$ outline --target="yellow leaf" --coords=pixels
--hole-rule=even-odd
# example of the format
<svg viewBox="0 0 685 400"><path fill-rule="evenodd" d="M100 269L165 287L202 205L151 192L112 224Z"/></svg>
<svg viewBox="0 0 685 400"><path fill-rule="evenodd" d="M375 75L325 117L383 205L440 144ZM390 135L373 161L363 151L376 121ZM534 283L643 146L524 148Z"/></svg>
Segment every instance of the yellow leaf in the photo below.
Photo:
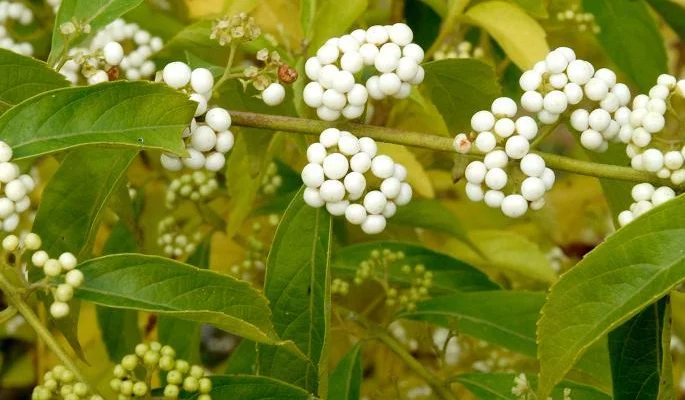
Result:
<svg viewBox="0 0 685 400"><path fill-rule="evenodd" d="M292 48L299 45L302 39L302 31L299 18L299 1L295 0L270 0L266 1L260 1L251 15L256 19L263 31L271 34L282 44L287 44L286 48Z"/></svg>
<svg viewBox="0 0 685 400"><path fill-rule="evenodd" d="M210 16L218 16L224 14L232 15L241 12L250 12L255 8L258 2L257 0L184 0L185 3L188 9L188 16L192 19L197 19Z"/></svg>
<svg viewBox="0 0 685 400"><path fill-rule="evenodd" d="M407 182L412 186L414 192L425 198L431 199L435 197L435 192L430 179L424 168L415 157L413 153L408 150L405 146L401 145L382 143L378 143L379 154L385 154L389 156L395 161L403 165L407 168L408 172Z"/></svg>
<svg viewBox="0 0 685 400"><path fill-rule="evenodd" d="M464 14L469 20L485 29L497 42L501 46L512 61L521 69L529 69L537 62L544 59L549 51L549 47L546 38L546 33L537 21L516 5L504 1L494 0L477 4Z"/></svg>

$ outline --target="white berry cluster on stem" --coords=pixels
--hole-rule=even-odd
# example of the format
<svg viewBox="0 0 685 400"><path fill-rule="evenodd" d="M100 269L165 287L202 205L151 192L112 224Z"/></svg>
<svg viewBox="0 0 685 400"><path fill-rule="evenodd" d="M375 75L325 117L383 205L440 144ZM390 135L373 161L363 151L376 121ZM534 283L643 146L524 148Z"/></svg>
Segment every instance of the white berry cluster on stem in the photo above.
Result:
<svg viewBox="0 0 685 400"><path fill-rule="evenodd" d="M31 24L35 18L30 8L19 1L0 1L0 48L6 49L25 56L32 56L34 52L33 44L26 42L20 42L16 41L12 34L11 29L12 23L17 23L26 26Z"/></svg>
<svg viewBox="0 0 685 400"><path fill-rule="evenodd" d="M31 205L30 195L34 190L36 185L34 180L30 175L21 173L18 165L10 161L12 157L12 149L4 142L0 141L0 186L2 187L0 199L0 221L2 229L6 232L12 232L16 230L20 222L20 215L30 209Z"/></svg>
<svg viewBox="0 0 685 400"><path fill-rule="evenodd" d="M358 138L349 132L333 128L328 128L322 132L318 142L310 145L307 151L308 163L301 172L303 182L307 187L304 192L304 201L312 207L326 207L329 213L335 216L345 216L350 223L357 225L367 234L378 234L386 228L386 219L391 217L396 213L397 207L408 204L412 197L412 187L406 183L407 171L405 167L395 162L389 156L377 154L377 146L375 141L369 137ZM379 189L372 190L368 184L370 180L380 181Z"/></svg>
<svg viewBox="0 0 685 400"><path fill-rule="evenodd" d="M70 58L59 71L74 84L79 83L79 72L85 77L90 85L117 79L120 75L128 80L151 79L156 71L156 64L151 60L152 56L161 50L164 44L162 39L141 28L137 23L127 23L122 19L117 19L98 32L87 47L70 49ZM123 48L133 48L126 53Z"/></svg>
<svg viewBox="0 0 685 400"><path fill-rule="evenodd" d="M73 298L74 290L83 284L84 274L76 268L78 262L75 256L69 252L64 252L57 258L51 258L45 250L40 250L42 243L41 239L36 233L28 233L22 240L13 234L4 238L2 242L3 249L7 252L17 253L19 258L25 252L29 251L34 252L31 256L31 265L42 270L44 275L44 281L48 284L53 297L53 301L49 310L53 318L58 319L66 317L69 313L70 309L68 302Z"/></svg>
<svg viewBox="0 0 685 400"><path fill-rule="evenodd" d="M627 210L622 211L618 217L619 226L625 226L635 219L653 208L658 206L676 197L675 191L671 188L667 186L663 186L656 188L651 183L641 183L634 186L631 191L631 195L634 201Z"/></svg>
<svg viewBox="0 0 685 400"><path fill-rule="evenodd" d="M634 98L632 111L626 117L623 129L630 134L630 141L626 148L626 152L631 161L631 166L637 170L650 172L663 179L670 179L673 184L679 185L685 182L685 170L684 166L685 154L685 148L684 143L678 132L672 132L667 120L668 113L674 113L671 103L676 99L685 97L685 80L677 81L674 76L664 74L658 77L657 84L651 88L648 94L640 94Z"/></svg>
<svg viewBox="0 0 685 400"><path fill-rule="evenodd" d="M519 109L513 99L501 97L494 100L490 110L482 110L472 115L471 126L476 135L473 144L478 151L484 155L483 161L476 160L469 163L465 169L466 187L466 196L473 201L484 201L489 207L501 209L504 214L512 218L522 217L529 209L538 210L545 204L544 196L553 186L555 179L554 171L546 167L544 160L538 154L530 153L530 142L538 136L538 124L531 116L522 116L515 118ZM471 142L465 133L456 136L454 142L455 150L460 153L468 153L471 149Z"/></svg>
<svg viewBox="0 0 685 400"><path fill-rule="evenodd" d="M218 182L215 175L204 171L193 171L195 172L185 174L171 181L166 193L166 207L170 209L174 208L179 199L188 199L195 202L203 201L211 197L218 187Z"/></svg>
<svg viewBox="0 0 685 400"><path fill-rule="evenodd" d="M177 259L194 252L202 238L202 234L199 230L190 236L184 233L180 223L172 216L168 216L158 222L158 238L157 243L162 249L165 255L169 257L177 258Z"/></svg>
<svg viewBox="0 0 685 400"><path fill-rule="evenodd" d="M523 72L519 82L521 87L525 92L521 98L521 104L525 110L537 114L538 120L543 124L553 124L564 114L572 111L570 118L571 126L580 133L580 144L591 151L603 152L607 150L610 141L616 142L625 140L620 131L622 118L626 115L631 98L630 90L624 83L617 83L616 73L607 68L596 69L589 61L577 59L573 50L566 47L561 47L550 52L544 60L539 62L530 70Z"/></svg>
<svg viewBox="0 0 685 400"><path fill-rule="evenodd" d="M341 115L347 119L357 119L364 113L369 96L377 101L387 97L406 98L411 92L411 86L420 84L424 78L424 70L420 65L424 57L424 50L413 42L413 32L407 25L400 23L385 26L375 25L366 30L358 29L349 34L330 39L317 51L316 56L309 58L305 64L305 73L311 81L304 89L303 97L306 104L317 110L318 118L328 121L337 120ZM363 85L357 82L365 73L365 66L374 71Z"/></svg>
<svg viewBox="0 0 685 400"><path fill-rule="evenodd" d="M148 398L151 390L149 377L158 371L166 373L166 385L162 391L163 399L175 399L199 392L198 400L211 400L210 393L212 389L211 380L205 376L205 371L201 366L189 364L186 360L176 358L176 351L169 345L162 346L159 342L151 342L148 344L142 343L135 346L135 353L126 355L122 359L113 369L114 377L110 382L110 386L113 391L119 394L119 398Z"/></svg>
<svg viewBox="0 0 685 400"><path fill-rule="evenodd" d="M234 135L229 129L231 125L231 119L228 111L220 107L208 107L214 85L214 77L208 69L204 68L191 69L188 65L182 62L173 62L164 67L161 76L162 80L171 87L188 93L191 100L198 103L195 116L188 128L184 132L184 142L189 155L185 158L181 158L172 154L164 153L161 157L162 166L166 169L172 171L178 171L185 167L195 170L204 168L208 171L215 172L221 170L225 165L226 161L225 154L231 150L234 144Z"/></svg>
<svg viewBox="0 0 685 400"><path fill-rule="evenodd" d="M50 400L58 398L64 399L83 400L102 400L101 396L93 393L89 386L85 383L78 380L75 374L70 370L62 365L57 365L43 375L43 383L35 387L32 393L31 400Z"/></svg>

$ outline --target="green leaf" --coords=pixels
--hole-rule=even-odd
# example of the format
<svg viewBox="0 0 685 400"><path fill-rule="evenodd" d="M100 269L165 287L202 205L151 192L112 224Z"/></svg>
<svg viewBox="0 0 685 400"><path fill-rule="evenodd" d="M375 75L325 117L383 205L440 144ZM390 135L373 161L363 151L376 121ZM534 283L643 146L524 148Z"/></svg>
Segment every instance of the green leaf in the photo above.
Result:
<svg viewBox="0 0 685 400"><path fill-rule="evenodd" d="M377 250L383 251L387 249L393 252L404 252L405 259L389 264L388 279L390 283L405 286L410 286L412 277L401 272L403 265L412 265L423 264L428 271L433 271L434 277L431 292L440 293L451 293L459 291L478 291L498 289L498 285L492 282L484 273L467 263L416 244L393 242L375 242L354 245L343 248L335 253L332 264L332 268L337 275L353 278L358 267L361 262L369 259L372 251ZM383 272L379 270L377 278L383 278Z"/></svg>
<svg viewBox="0 0 685 400"><path fill-rule="evenodd" d="M681 38L685 38L685 6L682 2L678 3L678 0L647 0L650 6L657 11L666 22Z"/></svg>
<svg viewBox="0 0 685 400"><path fill-rule="evenodd" d="M582 0L585 11L594 14L595 20L601 31L597 36L600 43L606 53L618 67L630 77L633 82L637 84L642 91L646 92L654 85L659 74L667 72L667 60L664 42L656 22L650 13L644 0L625 1L621 0L606 0L602 1L588 0ZM627 36L632 40L626 41Z"/></svg>
<svg viewBox="0 0 685 400"><path fill-rule="evenodd" d="M281 381L267 377L259 376L235 375L228 376L211 376L212 386L211 396L215 399L265 400L269 399L278 400L310 400L311 396L305 390ZM201 395L195 394L188 399L196 399Z"/></svg>
<svg viewBox="0 0 685 400"><path fill-rule="evenodd" d="M648 307L609 334L609 346L611 358L614 395L614 400L673 399L673 394L670 345L670 311L668 305L668 299L664 298ZM668 396L662 392L667 390Z"/></svg>
<svg viewBox="0 0 685 400"><path fill-rule="evenodd" d="M538 18L548 18L547 4L547 0L512 0L516 3L523 9L527 11L531 16Z"/></svg>
<svg viewBox="0 0 685 400"><path fill-rule="evenodd" d="M112 21L126 13L142 3L142 0L63 0L58 11L53 30L52 45L50 54L48 58L48 63L55 64L65 54L69 47L80 44L94 35ZM90 24L90 29L89 33L81 33L66 43L64 35L60 31L61 25L65 23L75 21L79 24Z"/></svg>
<svg viewBox="0 0 685 400"><path fill-rule="evenodd" d="M359 400L362 381L362 376L361 351L364 343L360 342L355 345L339 362L331 375L330 384L330 391L329 400Z"/></svg>
<svg viewBox="0 0 685 400"><path fill-rule="evenodd" d="M256 369L257 359L257 344L252 341L243 339L237 347L235 348L228 361L223 374L244 374L251 375L257 373Z"/></svg>
<svg viewBox="0 0 685 400"><path fill-rule="evenodd" d="M590 345L655 301L666 294L685 277L685 258L682 254L682 243L685 236L682 226L685 215L685 197L681 196L646 214L611 236L562 277L552 289L548 300L543 309L537 332L539 345L538 353L541 375L539 391L542 397L546 395Z"/></svg>
<svg viewBox="0 0 685 400"><path fill-rule="evenodd" d="M169 345L175 349L178 357L192 363L196 363L200 361L200 336L201 324L196 322L163 315L159 317L158 328L158 340L162 343ZM196 267L205 269L209 268L209 259L211 251L211 234L197 248L193 254L189 256L187 263Z"/></svg>
<svg viewBox="0 0 685 400"><path fill-rule="evenodd" d="M185 150L181 138L182 131L192 118L196 105L184 95L165 85L145 82L129 82L121 81L86 87L66 88L43 93L33 97L14 107L0 117L0 138L13 148L15 160L55 152L79 146L95 144L141 149L158 149L185 156Z"/></svg>
<svg viewBox="0 0 685 400"><path fill-rule="evenodd" d="M418 320L457 330L461 333L496 344L518 353L532 357L536 356L536 343L535 332L540 310L545 302L545 294L540 292L512 291L485 291L481 292L460 293L444 296L417 303L416 311L399 313L398 318ZM603 387L610 386L609 363L605 343L600 343L587 353L578 364L574 373Z"/></svg>
<svg viewBox="0 0 685 400"><path fill-rule="evenodd" d="M105 344L109 358L113 362L119 363L121 358L130 352L138 343L142 342L141 334L138 328L138 313L133 310L116 309L107 307L97 306L97 319L102 338ZM113 228L107 240L104 245L103 254L114 254L132 252L138 251L138 247L135 239L121 219Z"/></svg>
<svg viewBox="0 0 685 400"><path fill-rule="evenodd" d="M0 114L4 113L9 108L31 97L43 92L68 86L69 82L60 74L48 66L43 62L31 57L26 57L5 49L0 49Z"/></svg>
<svg viewBox="0 0 685 400"><path fill-rule="evenodd" d="M277 334L283 339L292 340L310 360L295 360L292 355L274 347L260 347L259 354L260 373L301 387L312 393L326 393L327 385L327 361L325 345L328 339L330 319L330 287L329 266L331 239L331 218L325 210L313 208L305 204L302 195L303 189L299 191L285 213L279 225L268 257L264 288L264 292L271 304L273 312L273 321Z"/></svg>
<svg viewBox="0 0 685 400"><path fill-rule="evenodd" d="M465 15L467 19L486 30L497 42L502 48L510 59L522 70L532 68L535 63L544 59L549 51L549 47L546 40L546 33L537 21L516 5L505 1L493 0L480 3L468 9Z"/></svg>
<svg viewBox="0 0 685 400"><path fill-rule="evenodd" d="M368 7L368 0L347 0L343 8L337 0L320 0L320 4L316 13L313 35L308 50L310 54L315 53L319 47L332 37L340 36L347 31Z"/></svg>
<svg viewBox="0 0 685 400"><path fill-rule="evenodd" d="M466 242L469 240L466 232L463 228L460 220L455 217L453 213L438 200L420 199L415 199L405 206L399 207L397 213L392 219L392 223L395 224L424 228L444 233Z"/></svg>
<svg viewBox="0 0 685 400"><path fill-rule="evenodd" d="M181 318L186 320L213 325L230 333L263 343L275 345L279 344L295 350L291 343L285 343L276 337L270 318L270 312L266 299L250 286L247 282L239 281L229 276L215 273L161 257L136 254L121 254L92 259L79 266L85 277L84 283L75 294L78 298L109 307L133 309Z"/></svg>
<svg viewBox="0 0 685 400"><path fill-rule="evenodd" d="M424 321L447 327L457 326L459 332L500 345L518 353L534 356L536 352L535 327L539 311L544 303L545 298L543 293L535 292L509 291L487 291L483 292L460 293L444 296L417 303L417 307L415 311L400 313L398 317Z"/></svg>
<svg viewBox="0 0 685 400"><path fill-rule="evenodd" d="M473 59L451 59L431 62L424 64L425 72L425 83L429 96L441 114L448 128L457 131L470 131L470 121L473 114L481 109L489 109L492 100L500 95L500 89L493 68L483 62Z"/></svg>
<svg viewBox="0 0 685 400"><path fill-rule="evenodd" d="M300 18L301 26L304 37L310 39L313 34L313 30L315 26L314 22L315 20L317 9L317 4L318 0L302 0L300 4Z"/></svg>
<svg viewBox="0 0 685 400"><path fill-rule="evenodd" d="M515 385L514 381L516 374L500 373L469 373L457 376L453 379L460 383L480 399L485 400L518 400L522 397L512 394L512 389ZM570 381L563 381L553 390L551 398L560 400L564 398L564 389L571 389L571 398L575 399L590 400L611 400L611 396L595 388ZM531 387L534 388L538 380L536 376L531 374L526 376Z"/></svg>
<svg viewBox="0 0 685 400"><path fill-rule="evenodd" d="M85 148L74 150L67 154L55 174L45 187L35 221L33 230L43 238L43 249L54 257L66 251L74 252L80 260L89 257L93 242L106 208L107 203L116 189L123 180L130 164L137 155L137 151L111 148Z"/></svg>

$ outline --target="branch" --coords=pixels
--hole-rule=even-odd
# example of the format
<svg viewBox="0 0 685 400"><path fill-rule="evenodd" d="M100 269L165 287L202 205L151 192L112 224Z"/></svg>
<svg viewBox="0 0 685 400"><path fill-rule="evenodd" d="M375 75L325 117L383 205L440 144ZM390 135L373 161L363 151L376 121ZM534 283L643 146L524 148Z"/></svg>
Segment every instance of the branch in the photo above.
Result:
<svg viewBox="0 0 685 400"><path fill-rule="evenodd" d="M648 182L658 185L664 185L673 187L677 189L685 189L685 185L675 186L669 181L661 179L650 173L625 167L579 160L555 154L533 151L544 159L547 166L556 170L595 177L639 183ZM335 124L335 126L353 132L357 136L366 136L381 142L391 143L457 154L453 147L452 138L426 133L414 132L391 128L347 122ZM317 120L235 111L230 111L233 125L304 134L318 136L324 129L334 126L328 122ZM482 154L475 153L462 156L476 159L482 159Z"/></svg>

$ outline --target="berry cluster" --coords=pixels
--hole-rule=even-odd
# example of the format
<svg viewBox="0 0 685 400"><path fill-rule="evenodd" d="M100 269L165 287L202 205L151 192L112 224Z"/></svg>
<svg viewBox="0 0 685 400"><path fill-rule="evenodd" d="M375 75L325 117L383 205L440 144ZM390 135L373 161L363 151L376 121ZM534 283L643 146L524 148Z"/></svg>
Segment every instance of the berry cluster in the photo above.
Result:
<svg viewBox="0 0 685 400"><path fill-rule="evenodd" d="M600 152L606 151L609 141L617 141L622 137L618 134L621 126L619 121L626 111L631 98L630 90L624 83L617 83L616 74L609 69L603 68L596 70L592 64L584 60L577 59L573 50L566 47L560 47L550 52L544 60L537 63L534 68L523 73L519 82L521 87L525 92L521 98L521 104L527 111L537 113L538 120L544 124L553 124L559 119L560 115L585 99L594 107L588 110L579 107L571 116L571 126L581 133L580 142L587 149Z"/></svg>
<svg viewBox="0 0 685 400"><path fill-rule="evenodd" d="M31 400L51 400L56 398L78 400L102 400L102 397L93 393L86 383L78 381L75 375L72 371L61 365L57 365L43 375L43 384L35 387L32 393Z"/></svg>
<svg viewBox="0 0 685 400"><path fill-rule="evenodd" d="M265 243L259 236L262 231L262 224L258 222L253 222L251 229L251 234L242 240L242 245L246 251L244 260L237 264L232 265L229 272L235 277L247 281L254 281L255 274L263 272L266 266L266 261L268 253L268 249ZM278 226L279 218L269 218L269 225L273 227Z"/></svg>
<svg viewBox="0 0 685 400"><path fill-rule="evenodd" d="M202 233L198 230L190 237L184 233L175 217L168 216L159 221L158 226L158 236L157 243L168 257L181 258L194 252L202 238Z"/></svg>
<svg viewBox="0 0 685 400"><path fill-rule="evenodd" d="M17 23L25 26L33 23L34 15L30 8L18 1L0 1L0 48L6 49L25 56L32 56L34 51L32 44L27 42L17 42L12 36L10 32L13 23Z"/></svg>
<svg viewBox="0 0 685 400"><path fill-rule="evenodd" d="M0 141L0 184L2 187L2 197L0 197L0 219L2 226L2 231L9 232L16 230L20 222L20 215L31 208L31 200L29 196L36 186L34 179L29 174L20 174L20 170L18 165L11 162L12 154L11 148L4 142Z"/></svg>
<svg viewBox="0 0 685 400"><path fill-rule="evenodd" d="M182 392L189 395L199 392L198 400L211 400L210 393L212 389L211 380L205 376L204 370L201 366L191 365L186 360L176 359L176 352L171 346L163 346L157 342L152 342L148 344L138 344L135 348L135 353L124 356L120 364L115 365L113 370L115 378L111 380L110 385L113 391L119 394L119 398L131 399L148 398L150 393L149 378L157 371L165 371L167 383L163 390L164 399L174 399L182 397ZM142 370L146 371L142 375L146 380L139 379L138 373Z"/></svg>
<svg viewBox="0 0 685 400"><path fill-rule="evenodd" d="M385 305L392 307L398 305L402 308L413 310L416 306L416 302L429 299L429 290L432 286L433 272L427 271L424 265L420 264L413 266L407 264L402 266L400 269L403 274L409 275L410 281L410 287L398 289L390 286L387 278L381 279L377 276L387 277L388 270L392 267L392 265L405 259L405 255L402 251L394 252L388 249L374 250L370 253L370 257L360 263L356 271L354 281L355 285L360 285L370 278L379 281L385 291L386 297Z"/></svg>
<svg viewBox="0 0 685 400"><path fill-rule="evenodd" d="M372 138L364 137L359 139L347 131L341 131L336 128L328 128L321 133L319 142L312 144L307 151L308 164L302 169L301 177L307 187L304 192L304 201L312 207L326 207L329 213L335 216L344 215L350 223L360 226L366 234L376 234L385 230L386 220L396 214L397 206L407 205L412 197L412 187L405 182L407 175L406 168L385 155L378 155L376 142ZM367 179L380 180L379 190L369 190Z"/></svg>
<svg viewBox="0 0 685 400"><path fill-rule="evenodd" d="M341 115L348 119L359 118L364 112L368 97L378 100L391 96L397 98L406 98L411 92L411 85L419 85L424 80L424 69L419 65L424 59L424 50L413 42L413 31L406 25L401 23L385 26L375 25L366 30L358 29L339 38L331 38L317 51L316 56L308 59L305 64L305 73L311 81L304 89L303 97L306 105L317 109L317 114L320 119L328 121L337 120ZM357 83L357 77L368 76L363 71L365 66L373 67L375 73L367 79L365 85Z"/></svg>
<svg viewBox="0 0 685 400"><path fill-rule="evenodd" d="M161 50L164 44L161 38L154 36L134 23L127 23L122 19L117 19L98 32L87 47L70 49L70 60L61 68L60 72L75 85L79 80L79 72L85 77L90 85L117 79L121 72L127 80L136 80L152 78L156 71L156 65L151 59L153 55ZM125 52L124 48L133 49Z"/></svg>
<svg viewBox="0 0 685 400"><path fill-rule="evenodd" d="M282 176L278 174L278 166L274 163L270 163L265 174L262 179L261 186L261 190L263 194L267 195L271 195L275 194L278 189L282 186L283 182Z"/></svg>
<svg viewBox="0 0 685 400"><path fill-rule="evenodd" d="M182 62L172 62L165 67L162 73L162 80L173 88L181 90L190 94L190 99L198 103L194 118L184 133L184 140L190 157L182 159L172 154L165 153L161 155L161 163L164 168L171 171L179 171L185 166L194 170L204 168L209 171L214 172L221 170L225 165L226 160L225 154L231 150L234 144L234 136L229 129L231 125L231 118L227 110L219 107L208 108L208 103L212 96L212 89L214 85L214 78L210 71L204 68L191 69L188 65Z"/></svg>
<svg viewBox="0 0 685 400"><path fill-rule="evenodd" d="M475 47L468 41L463 41L455 46L451 46L445 43L439 50L435 52L433 58L434 60L453 59L468 59L470 58L481 59L485 56L483 49L477 46Z"/></svg>
<svg viewBox="0 0 685 400"><path fill-rule="evenodd" d="M595 34L599 34L601 30L600 26L596 24L595 17L592 13L579 11L577 5L575 5L565 10L561 11L556 14L556 20L561 23L566 23L575 28L580 32L585 32L590 31Z"/></svg>
<svg viewBox="0 0 685 400"><path fill-rule="evenodd" d="M54 300L50 307L50 313L54 319L59 319L68 315L70 310L68 302L72 299L75 289L82 285L84 278L83 272L74 268L77 266L77 259L71 252L64 252L56 259L50 258L47 252L40 249L42 245L41 237L34 233L28 233L21 241L16 235L10 235L4 238L2 242L3 249L8 252L27 251L33 251L31 258L31 263L36 267L42 269L43 273L48 284L53 280L63 275L64 279L64 283L57 283L54 287L49 286Z"/></svg>
<svg viewBox="0 0 685 400"><path fill-rule="evenodd" d="M631 112L626 114L622 123L622 132L625 132L630 141L626 148L626 153L631 159L631 165L634 169L654 173L661 179L670 179L675 184L681 184L685 182L685 171L683 167L685 159L685 148L680 141L676 141L665 131L666 125L666 113L670 106L674 95L685 97L685 80L678 81L671 75L664 74L658 77L657 84L650 89L648 95L640 94L633 99L633 107Z"/></svg>
<svg viewBox="0 0 685 400"><path fill-rule="evenodd" d="M202 171L193 171L195 172L185 174L171 181L166 192L166 207L170 209L174 208L179 199L188 199L195 202L204 201L211 197L218 188L218 182L214 174Z"/></svg>
<svg viewBox="0 0 685 400"><path fill-rule="evenodd" d="M641 183L634 186L631 191L631 195L634 201L630 206L629 210L625 210L620 213L618 217L619 225L622 227L628 224L641 215L654 208L674 198L676 194L672 188L665 186L657 188L648 183Z"/></svg>
<svg viewBox="0 0 685 400"><path fill-rule="evenodd" d="M337 294L343 296L347 295L349 292L349 283L346 281L339 278L335 278L331 283L331 293L333 294Z"/></svg>
<svg viewBox="0 0 685 400"><path fill-rule="evenodd" d="M539 210L545 203L544 194L551 189L555 180L555 173L546 166L545 162L539 155L530 153L530 143L538 134L538 126L535 120L529 116L522 116L514 119L518 111L516 103L510 98L502 97L494 100L490 110L481 110L473 115L471 121L472 128L477 135L473 143L477 150L485 155L483 161L471 161L465 169L466 187L466 196L474 202L483 201L490 207L501 209L504 214L512 218L518 218L525 214L528 209ZM465 153L471 151L471 143L466 134L460 134L455 137L454 144L456 152ZM518 161L518 169L509 163L513 160ZM504 192L506 187L510 187L511 195Z"/></svg>

